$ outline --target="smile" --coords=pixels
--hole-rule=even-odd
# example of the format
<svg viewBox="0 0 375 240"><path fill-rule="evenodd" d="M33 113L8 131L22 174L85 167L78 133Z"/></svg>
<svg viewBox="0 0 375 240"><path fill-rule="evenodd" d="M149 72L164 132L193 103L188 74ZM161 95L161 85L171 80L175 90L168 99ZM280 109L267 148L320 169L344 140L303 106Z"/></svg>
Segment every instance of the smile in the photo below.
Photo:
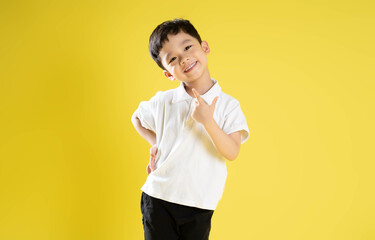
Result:
<svg viewBox="0 0 375 240"><path fill-rule="evenodd" d="M197 63L197 61L195 62L187 68L184 72L189 72Z"/></svg>

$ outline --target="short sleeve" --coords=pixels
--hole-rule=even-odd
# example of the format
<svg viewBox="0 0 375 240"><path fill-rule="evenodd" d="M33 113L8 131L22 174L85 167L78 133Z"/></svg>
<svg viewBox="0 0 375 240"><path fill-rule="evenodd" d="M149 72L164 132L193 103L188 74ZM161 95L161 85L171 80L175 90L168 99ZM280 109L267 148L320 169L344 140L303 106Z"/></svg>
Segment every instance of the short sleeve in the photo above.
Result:
<svg viewBox="0 0 375 240"><path fill-rule="evenodd" d="M140 102L140 103L136 111L137 111L137 116L139 119L143 127L152 131L156 134L156 120L157 102L160 95L160 91L148 101L144 101Z"/></svg>
<svg viewBox="0 0 375 240"><path fill-rule="evenodd" d="M235 107L226 115L223 126L223 131L227 134L229 134L237 131L241 131L241 144L242 144L248 140L250 133L247 124L246 118L241 109L240 104L239 102L236 102Z"/></svg>

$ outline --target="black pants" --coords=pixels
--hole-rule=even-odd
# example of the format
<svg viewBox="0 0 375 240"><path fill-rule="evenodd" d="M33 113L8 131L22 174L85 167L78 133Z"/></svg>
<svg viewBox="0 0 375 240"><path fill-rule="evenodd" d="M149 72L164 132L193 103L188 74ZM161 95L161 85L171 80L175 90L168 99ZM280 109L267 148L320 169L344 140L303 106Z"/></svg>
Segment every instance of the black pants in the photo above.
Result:
<svg viewBox="0 0 375 240"><path fill-rule="evenodd" d="M143 216L142 218L145 240L208 240L211 227L211 220L214 210L201 209L199 208L186 206L169 202L152 197L143 192L142 191L141 202L141 211Z"/></svg>

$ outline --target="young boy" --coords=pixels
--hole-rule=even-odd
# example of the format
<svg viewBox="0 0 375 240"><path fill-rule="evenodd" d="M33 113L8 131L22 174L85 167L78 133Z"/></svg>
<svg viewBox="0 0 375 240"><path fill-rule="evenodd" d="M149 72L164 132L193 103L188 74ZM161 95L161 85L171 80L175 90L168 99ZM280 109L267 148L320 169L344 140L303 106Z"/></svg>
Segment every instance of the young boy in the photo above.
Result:
<svg viewBox="0 0 375 240"><path fill-rule="evenodd" d="M148 178L142 187L141 208L145 239L150 240L160 239L165 240L184 239L199 240L208 239L211 227L211 219L214 211L223 193L227 175L226 160L232 161L238 156L241 144L249 138L249 130L238 100L222 92L217 80L210 77L207 62L207 55L210 51L207 41L202 41L194 26L187 20L181 19L176 19L159 24L151 35L149 41L149 50L153 59L163 70L164 75L172 81L176 79L182 82L178 88L165 91L160 91L148 101L142 101L132 117L132 121L138 133L152 145L150 162L147 168Z"/></svg>

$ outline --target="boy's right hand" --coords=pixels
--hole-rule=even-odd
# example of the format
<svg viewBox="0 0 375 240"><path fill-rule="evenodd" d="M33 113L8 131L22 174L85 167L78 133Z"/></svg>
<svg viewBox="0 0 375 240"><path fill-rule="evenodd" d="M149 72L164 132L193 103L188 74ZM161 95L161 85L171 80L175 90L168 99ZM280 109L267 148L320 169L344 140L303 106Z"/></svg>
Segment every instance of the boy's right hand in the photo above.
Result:
<svg viewBox="0 0 375 240"><path fill-rule="evenodd" d="M153 171L156 169L156 165L155 162L158 149L157 148L157 144L154 144L150 149L150 162L147 166L146 170L148 175Z"/></svg>

